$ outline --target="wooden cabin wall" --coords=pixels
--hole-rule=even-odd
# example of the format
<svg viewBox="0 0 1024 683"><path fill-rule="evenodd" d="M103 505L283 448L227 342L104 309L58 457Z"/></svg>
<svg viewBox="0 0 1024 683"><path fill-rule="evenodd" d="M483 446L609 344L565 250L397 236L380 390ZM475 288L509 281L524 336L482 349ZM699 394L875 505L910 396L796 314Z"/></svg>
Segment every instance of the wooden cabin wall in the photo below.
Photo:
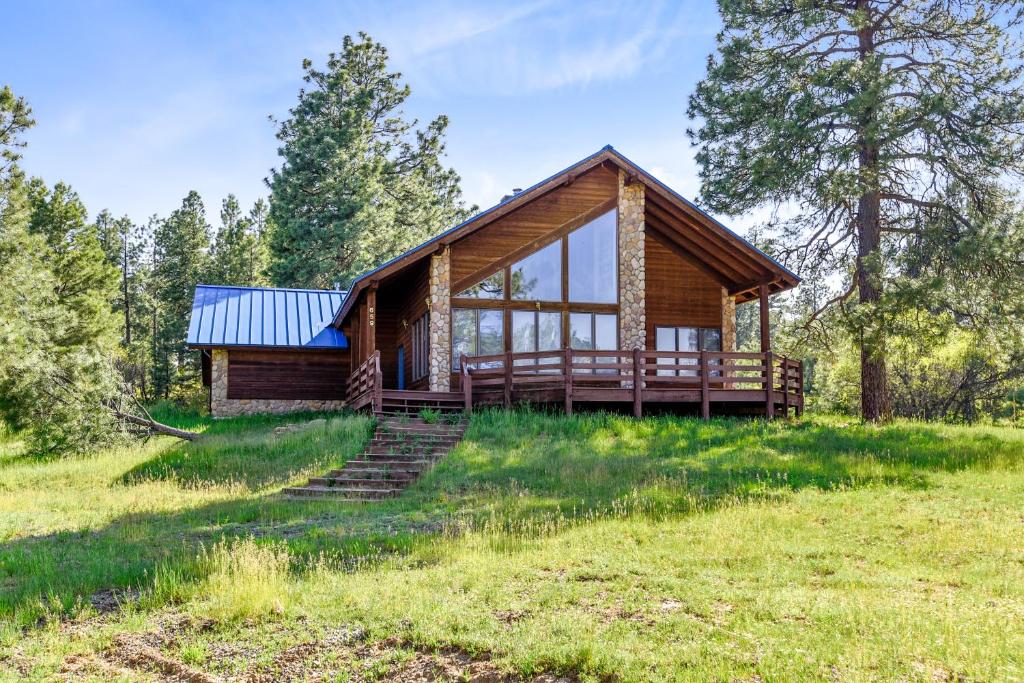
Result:
<svg viewBox="0 0 1024 683"><path fill-rule="evenodd" d="M429 262L426 258L423 262L412 266L398 278L381 285L377 295L377 310L376 348L381 352L382 381L385 388L397 388L397 346L405 347L404 371L407 389L426 389L427 378L415 383L412 378L412 358L411 325L427 311L426 299L429 293Z"/></svg>
<svg viewBox="0 0 1024 683"><path fill-rule="evenodd" d="M646 284L645 290L646 306L646 343L648 349L655 349L655 328L659 326L676 326L720 328L722 319L722 287L718 281L659 242L649 236L645 240Z"/></svg>
<svg viewBox="0 0 1024 683"><path fill-rule="evenodd" d="M295 351L276 349L272 350L229 350L228 355L228 399L307 399L340 400L345 398L346 386L349 373L349 350L315 351Z"/></svg>
<svg viewBox="0 0 1024 683"><path fill-rule="evenodd" d="M453 284L508 255L533 240L545 235L581 214L616 196L618 191L617 173L599 165L578 178L571 184L555 190L498 219L493 223L453 244L451 252L451 280Z"/></svg>

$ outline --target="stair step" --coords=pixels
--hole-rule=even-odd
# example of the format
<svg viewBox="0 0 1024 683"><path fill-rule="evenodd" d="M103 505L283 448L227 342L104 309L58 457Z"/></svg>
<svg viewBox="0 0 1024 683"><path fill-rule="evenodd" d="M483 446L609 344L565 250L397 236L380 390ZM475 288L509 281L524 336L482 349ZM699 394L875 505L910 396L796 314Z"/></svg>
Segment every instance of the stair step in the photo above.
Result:
<svg viewBox="0 0 1024 683"><path fill-rule="evenodd" d="M347 487L315 485L307 485L300 487L292 487L282 490L286 495L307 497L312 496L318 496L344 498L371 499L378 499L396 496L402 491L398 488L384 489L353 487Z"/></svg>
<svg viewBox="0 0 1024 683"><path fill-rule="evenodd" d="M325 475L326 478L332 478L336 479L351 476L372 479L376 479L392 481L398 483L405 483L414 480L421 470L419 469L401 469L385 467L367 467L363 468L345 468L332 470Z"/></svg>
<svg viewBox="0 0 1024 683"><path fill-rule="evenodd" d="M311 478L306 486L318 486L347 489L353 488L368 489L376 489L399 490L400 486L403 487L409 483L409 481L398 481L387 479L367 478L363 478L352 476L342 476L340 477L319 477Z"/></svg>

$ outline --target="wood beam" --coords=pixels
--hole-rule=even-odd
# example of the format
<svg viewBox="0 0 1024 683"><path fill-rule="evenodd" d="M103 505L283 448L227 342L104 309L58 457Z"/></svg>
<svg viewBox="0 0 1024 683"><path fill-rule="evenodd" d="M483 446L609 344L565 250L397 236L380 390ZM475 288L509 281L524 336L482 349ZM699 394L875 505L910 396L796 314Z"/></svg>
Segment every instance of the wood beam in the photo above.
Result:
<svg viewBox="0 0 1024 683"><path fill-rule="evenodd" d="M376 351L376 328L378 316L377 305L377 283L372 283L367 292L367 301L366 305L367 309L367 358Z"/></svg>
<svg viewBox="0 0 1024 683"><path fill-rule="evenodd" d="M759 295L760 333L760 344L762 352L767 352L771 350L770 329L770 323L768 299L769 295L767 284L763 284L758 287Z"/></svg>
<svg viewBox="0 0 1024 683"><path fill-rule="evenodd" d="M726 248L721 245L720 240L709 235L690 220L673 212L667 207L660 205L655 198L646 207L647 211L663 223L673 228L680 236L685 238L730 267L736 274L736 280L743 280L765 276L765 271L757 263L743 257L740 252Z"/></svg>

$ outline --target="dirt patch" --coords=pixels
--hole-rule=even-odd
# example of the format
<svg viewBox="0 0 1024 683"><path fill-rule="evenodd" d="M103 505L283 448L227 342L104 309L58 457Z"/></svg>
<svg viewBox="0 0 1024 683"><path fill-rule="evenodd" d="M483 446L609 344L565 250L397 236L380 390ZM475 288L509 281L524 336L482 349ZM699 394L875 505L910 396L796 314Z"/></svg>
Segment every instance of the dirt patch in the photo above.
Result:
<svg viewBox="0 0 1024 683"><path fill-rule="evenodd" d="M154 631L118 634L111 645L101 652L68 656L60 672L61 680L74 681L91 676L103 679L153 679L167 683L266 683L337 680L344 673L353 681L396 681L400 683L424 683L438 681L468 681L476 683L574 683L579 679L548 674L526 679L502 670L487 655L471 654L458 649L423 650L397 640L367 644L365 632L358 628L335 628L285 648L267 662L265 650L245 642L209 642L204 666L185 664L175 656L179 639L185 633L207 631L216 625L183 615L168 615ZM514 620L524 615L509 613L508 618Z"/></svg>

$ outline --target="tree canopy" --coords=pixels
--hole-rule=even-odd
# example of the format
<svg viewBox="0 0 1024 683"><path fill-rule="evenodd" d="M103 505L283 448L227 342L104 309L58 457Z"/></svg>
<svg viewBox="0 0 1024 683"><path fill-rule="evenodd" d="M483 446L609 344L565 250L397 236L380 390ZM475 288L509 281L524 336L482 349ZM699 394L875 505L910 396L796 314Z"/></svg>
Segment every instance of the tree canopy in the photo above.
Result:
<svg viewBox="0 0 1024 683"><path fill-rule="evenodd" d="M441 164L448 118L440 115L420 130L416 120L406 120L402 107L411 90L401 82L401 74L389 71L387 50L364 33L356 39L346 35L341 53L330 55L323 71L306 59L303 65L307 87L300 91L298 102L279 125L281 166L270 174L272 233L272 279L277 285L327 288L349 283L358 275L453 225L465 216L457 173Z"/></svg>
<svg viewBox="0 0 1024 683"><path fill-rule="evenodd" d="M1024 99L1022 95L1021 8L1014 2L973 3L954 0L838 0L819 2L780 0L719 0L724 27L718 38L718 52L708 60L708 73L691 98L688 113L700 123L689 135L697 146L704 200L715 210L736 214L769 204L781 215L762 231L768 247L816 286L806 288L817 300L809 322L836 305L860 352L861 413L869 419L885 418L890 412L886 352L886 336L907 306L931 305L919 296L949 290L944 286L908 287L904 281L922 276L921 259L978 263L964 247L970 244L991 257L983 272L1021 276L1017 251L991 247L1006 199L1006 182L1024 173Z"/></svg>

